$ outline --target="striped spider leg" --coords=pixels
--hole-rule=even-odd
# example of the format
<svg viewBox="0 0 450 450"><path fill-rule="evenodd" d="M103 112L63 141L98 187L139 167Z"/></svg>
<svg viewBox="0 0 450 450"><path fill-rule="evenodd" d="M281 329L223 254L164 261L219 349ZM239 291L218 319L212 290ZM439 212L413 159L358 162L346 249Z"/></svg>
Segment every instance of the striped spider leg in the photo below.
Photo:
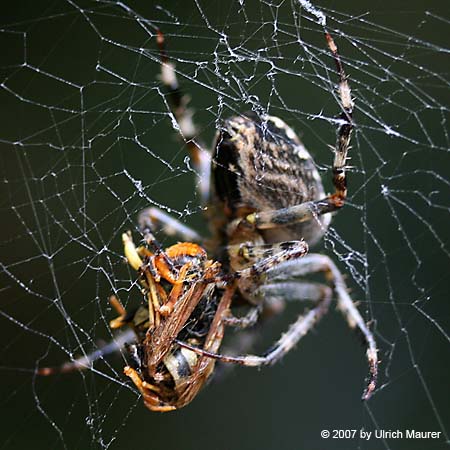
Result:
<svg viewBox="0 0 450 450"><path fill-rule="evenodd" d="M186 144L195 169L199 175L198 184L198 188L202 202L206 204L210 197L210 179L211 157L210 153L204 149L204 145L197 140L198 130L193 120L193 111L187 107L190 100L188 96L181 91L175 69L175 62L169 60L167 55L164 35L159 29L157 32L157 43L160 51L161 73L160 78L166 90L169 110L173 116L173 124L180 134Z"/></svg>
<svg viewBox="0 0 450 450"><path fill-rule="evenodd" d="M271 260L278 263L267 265L264 260L248 269L236 273L237 278L241 280L249 277L251 281L247 286L247 290L255 292L267 301L274 297L281 297L289 301L312 302L314 306L299 317L269 350L261 356L253 355L232 355L214 354L184 343L178 343L183 347L202 355L217 359L225 363L232 363L251 367L269 365L274 364L293 348L326 313L332 299L333 291L336 296L338 309L344 314L350 327L359 329L367 346L367 356L370 372L367 385L362 396L362 400L368 400L377 386L378 364L376 343L373 336L350 297L342 275L329 257L319 254L310 254L295 258L279 261L279 254L275 253ZM324 273L327 281L331 288L325 284L308 282L297 278L316 273ZM264 284L257 280L257 275L264 273ZM265 265L263 273L254 269Z"/></svg>

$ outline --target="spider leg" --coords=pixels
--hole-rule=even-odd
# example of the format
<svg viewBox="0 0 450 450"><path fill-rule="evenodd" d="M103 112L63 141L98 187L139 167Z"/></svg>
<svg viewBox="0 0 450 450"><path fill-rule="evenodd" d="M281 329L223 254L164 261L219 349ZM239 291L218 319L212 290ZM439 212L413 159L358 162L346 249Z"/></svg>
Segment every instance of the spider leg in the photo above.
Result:
<svg viewBox="0 0 450 450"><path fill-rule="evenodd" d="M229 274L218 278L217 281L228 281L234 279L238 280L239 289L245 296L248 300L254 298L254 304L259 304L261 299L255 297L255 286L259 286L265 282L265 273L272 268L284 262L304 257L308 251L308 246L306 242L302 240L286 241L281 243L271 244L252 244L249 242L238 245L233 245L228 247L230 257L234 268L241 267L246 267Z"/></svg>
<svg viewBox="0 0 450 450"><path fill-rule="evenodd" d="M272 301L277 300L276 308L279 312L285 300L296 300L301 299L307 301L317 301L317 293L320 289L325 288L330 289L326 286L322 285L318 287L317 283L302 282L301 287L298 281L290 282L278 282L270 284L263 284L256 292L256 296L264 298L264 304L262 302L250 308L245 315L238 317L234 316L231 312L227 316L223 318L223 323L228 326L243 329L253 327L258 321L261 314L265 312L266 306L269 308L269 315L273 315Z"/></svg>
<svg viewBox="0 0 450 450"><path fill-rule="evenodd" d="M332 297L332 289L322 283L303 281L299 281L277 282L264 284L257 289L258 294L262 294L265 300L268 300L276 298L282 299L284 301L296 301L300 300L303 302L318 302L323 297ZM322 291L328 291L325 293Z"/></svg>
<svg viewBox="0 0 450 450"><path fill-rule="evenodd" d="M138 218L138 222L141 229L148 228L160 228L166 236L178 236L187 242L200 242L202 238L196 231L185 225L160 209L155 207L150 207L140 211Z"/></svg>
<svg viewBox="0 0 450 450"><path fill-rule="evenodd" d="M255 325L260 317L264 320L274 315L278 315L284 310L286 301L296 301L301 300L307 302L316 302L320 300L318 294L322 289L326 289L330 290L330 297L332 292L328 286L319 283L303 281L296 281L280 282L279 281L272 283L266 283L260 286L255 292L255 296L264 300L250 309L243 317L236 317L231 314L223 319L224 323L228 326L238 327L242 329L249 328Z"/></svg>
<svg viewBox="0 0 450 450"><path fill-rule="evenodd" d="M184 95L180 88L176 73L174 62L169 61L166 50L164 34L158 29L157 42L160 51L161 69L161 80L165 87L167 92L168 103L175 120L176 126L179 130L182 137L186 144L194 165L195 170L199 173L199 183L198 187L201 198L205 204L209 198L209 192L211 157L209 153L202 148L203 146L196 142L196 138L198 131L192 119L193 111L187 107L189 100L188 96Z"/></svg>
<svg viewBox="0 0 450 450"><path fill-rule="evenodd" d="M347 79L338 51L336 44L330 34L326 32L326 39L336 65L336 69L339 79L339 86L338 90L341 103L342 111L340 115L341 124L337 132L337 138L335 146L335 152L333 166L333 184L335 187L335 193L331 196L336 198L332 202L337 208L342 207L347 195L347 183L345 169L351 134L354 127L352 115L354 104L351 95L351 91Z"/></svg>
<svg viewBox="0 0 450 450"><path fill-rule="evenodd" d="M223 318L223 323L228 326L244 329L252 327L257 323L260 316L271 316L275 313L278 313L284 309L284 301L300 300L307 301L318 301L317 294L321 289L331 289L327 286L322 284L307 282L289 281L291 282L278 282L267 284L263 284L256 292L256 296L264 298L264 302L251 307L245 315L237 317L231 313L227 316Z"/></svg>
<svg viewBox="0 0 450 450"><path fill-rule="evenodd" d="M287 331L279 339L273 346L273 347L262 356L252 355L230 356L217 354L177 341L179 345L198 353L228 363L238 364L252 367L272 364L278 361L296 345L323 316L327 312L331 299L331 291L328 286L317 283L307 283L297 282L295 294L292 290L293 295L292 299L303 300L305 295L316 304L315 306L304 314L299 316L295 322L291 324Z"/></svg>
<svg viewBox="0 0 450 450"><path fill-rule="evenodd" d="M334 149L334 158L332 170L333 176L332 180L335 189L334 193L320 200L306 202L290 207L253 213L246 216L236 225L243 227L253 227L259 229L266 229L289 225L310 220L327 213L333 212L343 207L347 196L346 162L348 153L351 134L354 127L352 115L354 104L351 96L351 92L336 44L330 34L325 32L327 43L334 59L339 80L339 85L338 89L342 112L339 117L340 126L337 131L337 137Z"/></svg>
<svg viewBox="0 0 450 450"><path fill-rule="evenodd" d="M40 375L46 376L58 373L66 373L84 370L93 368L93 363L100 359L104 359L104 357L120 350L130 343L134 342L136 339L136 333L131 329L124 332L116 334L113 340L97 349L65 363L58 367L42 367L37 370L37 374Z"/></svg>
<svg viewBox="0 0 450 450"><path fill-rule="evenodd" d="M261 303L261 297L255 294L255 288L266 282L266 272L282 263L304 257L308 251L308 246L305 241L287 241L279 244L270 244L256 245L244 244L249 252L249 254L257 254L262 251L265 256L248 267L237 271L231 274L230 277L238 280L239 289L249 301L254 300L254 304Z"/></svg>
<svg viewBox="0 0 450 450"><path fill-rule="evenodd" d="M284 262L303 257L307 254L309 248L306 242L302 240L293 240L279 243L269 244L253 244L248 242L237 245L232 245L227 247L230 258L239 258L236 262L240 265L247 265L251 263L249 267L237 271L231 276L234 278L262 277L266 271Z"/></svg>
<svg viewBox="0 0 450 450"><path fill-rule="evenodd" d="M376 341L349 294L342 275L337 267L331 259L327 256L319 254L310 254L299 260L286 262L274 267L268 271L267 276L269 281L297 277L320 272L324 272L326 276L333 288L337 296L337 304L338 308L346 318L349 325L352 329L358 328L365 341L367 348L366 354L368 361L370 374L368 384L362 398L366 400L371 396L376 386L378 373L378 362Z"/></svg>
<svg viewBox="0 0 450 450"><path fill-rule="evenodd" d="M243 329L248 328L254 326L257 322L262 309L262 305L256 305L258 306L253 306L249 309L245 315L237 317L233 315L230 310L229 314L222 319L223 323L227 326Z"/></svg>

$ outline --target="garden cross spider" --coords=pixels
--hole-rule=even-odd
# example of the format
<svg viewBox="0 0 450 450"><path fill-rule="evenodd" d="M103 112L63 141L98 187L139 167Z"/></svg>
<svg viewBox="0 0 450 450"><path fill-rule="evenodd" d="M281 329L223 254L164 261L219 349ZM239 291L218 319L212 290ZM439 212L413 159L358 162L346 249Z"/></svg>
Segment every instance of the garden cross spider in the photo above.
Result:
<svg viewBox="0 0 450 450"><path fill-rule="evenodd" d="M332 260L324 254L308 254L308 247L321 239L331 220L331 213L338 210L344 205L347 194L346 163L353 123L353 100L341 59L333 39L329 33L325 32L326 41L333 58L339 80L338 88L341 110L332 170L335 193L325 195L321 179L312 158L292 129L279 118L248 113L226 119L217 133L211 154L196 140L197 129L192 119L192 111L187 107L188 99L180 90L174 65L166 53L164 35L158 30L157 38L161 62L161 80L167 92L168 107L183 139L186 143L199 177L199 193L206 204L214 238L210 251L221 264L229 283L233 282L233 300L242 300L249 305L249 313L241 318L232 317L229 310L223 319L224 324L244 327L253 324L258 313L270 304L271 297L312 302L313 307L297 319L264 356L232 356L220 355L178 340L179 345L198 354L226 362L252 366L272 364L294 347L299 341L327 311L334 290L338 307L345 316L350 327L359 329L366 343L370 375L362 398L367 401L376 387L378 363L376 341L349 295L342 275ZM156 208L150 208L140 213L140 223L152 223L167 233L178 234L187 240L202 241L196 232L187 228ZM320 272L324 273L327 284L309 282L298 278Z"/></svg>
<svg viewBox="0 0 450 450"><path fill-rule="evenodd" d="M249 366L259 366L275 363L298 343L328 310L334 290L338 307L345 316L350 327L359 329L366 343L370 375L362 399L368 400L376 387L378 362L375 339L349 295L342 275L329 256L308 253L309 246L320 241L330 222L330 214L344 206L347 193L345 168L353 122L353 101L343 66L334 41L327 31L325 37L335 63L338 76L341 112L332 168L334 193L326 197L320 176L310 155L292 129L279 118L248 113L226 119L216 136L212 155L196 140L197 130L192 120L192 111L187 107L188 99L180 90L174 64L167 56L163 34L159 30L157 35L161 64L161 80L167 91L168 107L187 146L199 177L198 185L201 198L206 204L213 234L211 243L206 242L193 230L156 208L148 208L139 213L139 226L146 245L136 248L129 232L122 235L127 263L139 272L146 299L145 305L128 312L114 296L111 302L120 315L110 323L112 329L130 325L134 333L134 344L128 346L132 363L123 370L141 392L146 407L155 411L169 411L183 407L195 397L213 371L215 360ZM233 356L218 354L225 326L248 327L256 323L259 314L270 314L274 308L272 300L281 299L312 302L312 307L297 318L269 351L262 356L251 355ZM158 228L168 235L176 235L186 241L165 249L154 239L153 228ZM62 366L62 372L87 367L94 358L89 355ZM237 318L230 312L234 303L246 304L249 312ZM326 283L309 282L301 278L314 273L324 273ZM55 369L45 368L39 370L40 374L54 373ZM206 251L199 244L206 246L215 259L209 260Z"/></svg>

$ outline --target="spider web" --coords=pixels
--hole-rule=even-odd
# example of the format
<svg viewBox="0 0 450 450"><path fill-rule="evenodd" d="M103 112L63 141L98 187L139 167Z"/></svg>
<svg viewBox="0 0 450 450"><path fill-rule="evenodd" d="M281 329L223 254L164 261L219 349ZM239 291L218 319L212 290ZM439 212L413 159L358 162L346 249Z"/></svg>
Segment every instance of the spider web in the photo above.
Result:
<svg viewBox="0 0 450 450"><path fill-rule="evenodd" d="M148 2L76 1L20 2L4 11L0 33L2 51L0 92L2 117L0 134L1 208L1 317L2 431L0 448L167 448L277 448L440 449L449 446L449 341L448 272L450 256L449 233L449 51L447 43L450 16L442 13L443 1L434 1L425 12L421 2L408 2L407 8L389 4L380 9L370 2L249 1L209 2L201 0ZM115 292L126 306L141 300L135 274L124 262L120 233L136 229L136 216L145 206L156 205L206 236L207 230L195 185L195 173L180 140L159 79L159 58L154 31L162 28L183 89L190 94L201 141L209 143L224 117L249 110L281 117L296 130L315 159L328 191L332 191L330 171L339 108L334 67L323 36L324 23L335 38L348 75L356 107L349 176L349 201L315 251L326 253L338 264L363 315L375 332L381 361L379 387L370 403L359 401L367 372L363 349L338 312L332 311L279 365L259 371L239 368L219 383L212 383L190 406L174 414L149 413L122 372L127 357L124 351L99 359L89 370L50 377L36 376L37 367L54 366L99 349L114 338L108 324L115 315L107 300ZM414 430L440 432L439 439L321 439L321 429ZM280 331L292 321L298 309L291 304L279 322ZM268 343L280 333L270 329L260 337ZM173 242L158 234L164 245Z"/></svg>

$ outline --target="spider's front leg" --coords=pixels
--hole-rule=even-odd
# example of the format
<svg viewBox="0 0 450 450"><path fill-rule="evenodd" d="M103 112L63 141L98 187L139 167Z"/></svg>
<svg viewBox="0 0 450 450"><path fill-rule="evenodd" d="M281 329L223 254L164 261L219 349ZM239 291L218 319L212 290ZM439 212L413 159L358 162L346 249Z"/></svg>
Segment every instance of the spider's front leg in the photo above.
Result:
<svg viewBox="0 0 450 450"><path fill-rule="evenodd" d="M334 157L332 169L334 192L322 199L310 201L284 208L256 212L248 215L240 221L237 227L246 228L250 227L262 230L285 226L312 220L317 220L318 216L336 211L343 207L347 197L346 163L352 131L354 127L353 118L353 112L354 104L351 96L351 92L343 66L335 43L330 34L326 33L327 43L334 59L339 80L338 89L342 112L339 117L340 125L337 131L337 137L334 149Z"/></svg>
<svg viewBox="0 0 450 450"><path fill-rule="evenodd" d="M282 289L284 298L291 300L304 301L313 301L314 307L298 317L296 321L292 323L288 329L271 348L263 356L251 355L232 356L212 353L178 341L179 345L187 348L198 353L221 361L221 362L238 364L246 366L253 367L274 364L292 349L312 328L327 312L331 299L331 290L325 285L318 283L297 282L292 284L288 291L285 290L286 286L281 287L277 294L280 294Z"/></svg>
<svg viewBox="0 0 450 450"><path fill-rule="evenodd" d="M218 355L178 341L179 345L183 346L206 356L217 359L223 362L240 364L247 366L257 366L273 364L280 359L296 345L299 341L320 319L326 312L331 301L331 291L327 286L317 283L296 282L290 286L264 286L263 282L267 281L266 274L278 266L292 261L296 261L306 255L309 246L303 241L290 241L277 244L252 245L248 243L229 247L230 253L240 252L242 257L250 261L254 259L258 260L248 267L238 271L231 275L238 283L240 291L251 300L258 302L264 301L264 296L276 296L282 293L288 300L312 301L314 305L312 309L307 311L304 315L300 315L297 319L266 354L262 356L251 355L237 356Z"/></svg>
<svg viewBox="0 0 450 450"><path fill-rule="evenodd" d="M238 317L234 316L230 310L223 319L224 325L243 329L251 327L256 324L261 313L269 305L260 301L262 299L255 295L255 286L259 286L265 282L265 273L273 267L283 262L302 257L308 253L308 247L305 241L289 241L276 244L254 244L250 242L227 246L227 251L232 266L236 270L228 278L238 279L239 289L250 302L250 307L248 311L245 315ZM267 309L272 310L274 306L271 306Z"/></svg>
<svg viewBox="0 0 450 450"><path fill-rule="evenodd" d="M362 397L365 400L369 399L376 387L378 374L378 363L377 348L375 339L350 296L342 275L337 267L334 263L328 256L320 254L309 254L300 260L292 261L279 265L271 269L267 274L268 280L278 282L287 278L300 277L321 272L324 273L328 281L332 285L337 297L337 304L338 308L346 318L349 325L352 329L358 329L366 342L367 348L366 352L370 374L367 387Z"/></svg>

